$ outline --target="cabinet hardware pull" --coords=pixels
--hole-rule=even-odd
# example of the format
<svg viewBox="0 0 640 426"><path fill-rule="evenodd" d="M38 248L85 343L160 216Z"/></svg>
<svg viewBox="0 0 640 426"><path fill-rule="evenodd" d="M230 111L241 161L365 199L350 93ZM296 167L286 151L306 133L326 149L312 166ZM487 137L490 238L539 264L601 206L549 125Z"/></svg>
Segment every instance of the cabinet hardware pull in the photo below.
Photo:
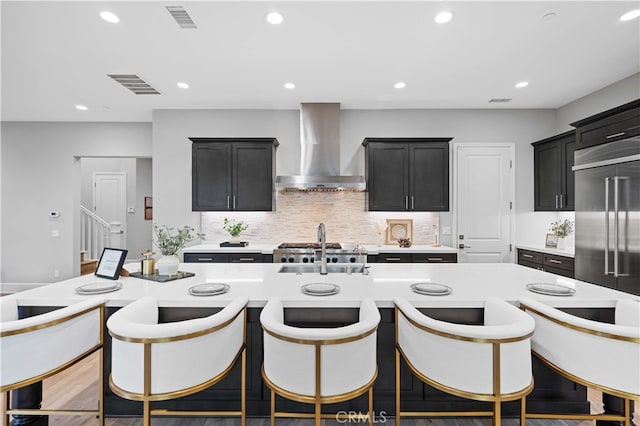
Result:
<svg viewBox="0 0 640 426"><path fill-rule="evenodd" d="M411 199L411 209L414 210L415 210L415 206L414 197L412 194Z"/></svg>
<svg viewBox="0 0 640 426"><path fill-rule="evenodd" d="M533 258L533 256L528 254L522 254L522 257L529 258Z"/></svg>
<svg viewBox="0 0 640 426"><path fill-rule="evenodd" d="M564 205L563 201L564 195L562 194L561 193L559 197L560 201L560 208L563 208L563 203Z"/></svg>
<svg viewBox="0 0 640 426"><path fill-rule="evenodd" d="M605 186L605 239L604 262L604 275L611 275L609 268L609 218L610 214L609 203L609 184L610 178L606 177L604 180Z"/></svg>
<svg viewBox="0 0 640 426"><path fill-rule="evenodd" d="M551 263L557 264L561 264L564 262L553 259L549 259L547 260Z"/></svg>
<svg viewBox="0 0 640 426"><path fill-rule="evenodd" d="M388 257L387 256L386 261L399 261L402 260L398 257Z"/></svg>
<svg viewBox="0 0 640 426"><path fill-rule="evenodd" d="M236 207L236 197L234 194L233 199L233 208L235 211Z"/></svg>
<svg viewBox="0 0 640 426"><path fill-rule="evenodd" d="M556 209L560 208L558 207L559 203L558 202L558 198L559 198L557 194L555 196L555 207Z"/></svg>
<svg viewBox="0 0 640 426"><path fill-rule="evenodd" d="M230 207L230 196L227 196L227 208L229 211Z"/></svg>
<svg viewBox="0 0 640 426"><path fill-rule="evenodd" d="M440 257L436 258L432 258L430 257L426 259L429 261L441 261L444 259Z"/></svg>
<svg viewBox="0 0 640 426"><path fill-rule="evenodd" d="M408 198L410 197L406 196L405 197L405 210L408 210Z"/></svg>
<svg viewBox="0 0 640 426"><path fill-rule="evenodd" d="M197 258L198 261L211 261L214 259L212 258Z"/></svg>
<svg viewBox="0 0 640 426"><path fill-rule="evenodd" d="M608 139L624 135L626 133L624 132L618 132L620 133L610 134L612 135L607 135L606 138Z"/></svg>
<svg viewBox="0 0 640 426"><path fill-rule="evenodd" d="M614 277L619 277L619 181L620 179L618 175L613 178L614 184L614 248Z"/></svg>
<svg viewBox="0 0 640 426"><path fill-rule="evenodd" d="M243 261L253 261L256 259L252 258L241 258L238 260Z"/></svg>

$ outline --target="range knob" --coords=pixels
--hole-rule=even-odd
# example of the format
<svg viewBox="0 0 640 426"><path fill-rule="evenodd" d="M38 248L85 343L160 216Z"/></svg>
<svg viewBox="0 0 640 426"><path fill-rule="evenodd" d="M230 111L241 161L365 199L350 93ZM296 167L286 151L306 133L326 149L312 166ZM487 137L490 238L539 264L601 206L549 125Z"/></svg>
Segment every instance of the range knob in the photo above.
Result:
<svg viewBox="0 0 640 426"><path fill-rule="evenodd" d="M302 263L308 263L309 259L307 257L303 257L302 261L304 262Z"/></svg>
<svg viewBox="0 0 640 426"><path fill-rule="evenodd" d="M355 263L356 262L356 258L354 257L350 257L349 261L352 263Z"/></svg>
<svg viewBox="0 0 640 426"><path fill-rule="evenodd" d="M315 259L314 257L311 257L310 260L311 263L314 263Z"/></svg>
<svg viewBox="0 0 640 426"><path fill-rule="evenodd" d="M285 263L287 261L286 257L282 256L284 257L281 257L280 261L283 263Z"/></svg>
<svg viewBox="0 0 640 426"><path fill-rule="evenodd" d="M337 257L333 257L331 260L332 263L337 263L338 260Z"/></svg>
<svg viewBox="0 0 640 426"><path fill-rule="evenodd" d="M294 262L294 258L293 257L289 257L288 260L289 263L293 263Z"/></svg>

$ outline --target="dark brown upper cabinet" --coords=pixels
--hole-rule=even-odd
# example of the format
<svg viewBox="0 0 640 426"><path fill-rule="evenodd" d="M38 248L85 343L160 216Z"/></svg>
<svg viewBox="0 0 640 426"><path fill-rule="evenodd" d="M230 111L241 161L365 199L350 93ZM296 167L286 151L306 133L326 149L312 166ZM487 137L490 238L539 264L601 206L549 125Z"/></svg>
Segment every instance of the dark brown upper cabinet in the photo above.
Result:
<svg viewBox="0 0 640 426"><path fill-rule="evenodd" d="M190 138L192 143L192 211L271 211L273 207L274 148L278 146L276 138Z"/></svg>
<svg viewBox="0 0 640 426"><path fill-rule="evenodd" d="M453 138L365 138L362 144L365 148L365 170L367 185L369 211L449 211L449 141Z"/></svg>
<svg viewBox="0 0 640 426"><path fill-rule="evenodd" d="M576 146L575 131L570 131L533 143L534 151L534 211L573 211L575 207L575 182L572 168L574 164L574 153Z"/></svg>
<svg viewBox="0 0 640 426"><path fill-rule="evenodd" d="M636 100L575 122L570 124L576 128L576 150L602 144L635 136L640 135L640 99Z"/></svg>

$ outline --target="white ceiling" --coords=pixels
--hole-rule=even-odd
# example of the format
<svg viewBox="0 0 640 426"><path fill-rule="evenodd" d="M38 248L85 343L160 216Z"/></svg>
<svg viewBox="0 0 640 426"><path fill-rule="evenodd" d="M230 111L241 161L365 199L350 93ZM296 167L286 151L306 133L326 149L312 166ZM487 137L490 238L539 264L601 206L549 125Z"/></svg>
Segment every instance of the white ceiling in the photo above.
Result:
<svg viewBox="0 0 640 426"><path fill-rule="evenodd" d="M557 108L640 71L640 18L621 23L620 15L639 6L639 1L553 1L462 2L446 1L283 1L170 1L99 1L2 1L1 115L3 121L150 121L153 109L222 108L258 108L297 109L300 102L340 102L343 109L425 108ZM106 74L138 74L163 94L159 95L136 95L114 82ZM181 30L164 7L168 5L183 5L199 28ZM452 10L455 16L449 24L435 24L433 17L442 9ZM285 21L277 27L265 22L265 14L274 9L283 14ZM105 9L120 16L120 24L108 24L98 16ZM514 98L507 104L488 104L490 98ZM192 87L186 91L175 86L178 81L187 81ZM515 82L529 80L529 88L515 89ZM408 84L402 91L392 88L398 80ZM283 89L283 83L291 81L298 86L293 90ZM85 104L89 111L76 111L75 104ZM543 20L543 14L556 13L555 19Z"/></svg>

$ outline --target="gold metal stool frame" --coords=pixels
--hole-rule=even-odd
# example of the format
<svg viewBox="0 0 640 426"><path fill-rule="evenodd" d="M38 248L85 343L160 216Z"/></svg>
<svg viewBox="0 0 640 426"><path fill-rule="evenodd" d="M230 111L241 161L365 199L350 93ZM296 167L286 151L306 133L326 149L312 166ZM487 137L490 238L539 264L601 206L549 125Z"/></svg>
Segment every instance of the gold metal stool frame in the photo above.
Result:
<svg viewBox="0 0 640 426"><path fill-rule="evenodd" d="M75 358L64 364L43 374L15 383L1 387L0 392L4 394L6 404L3 415L3 425L8 426L11 415L48 415L71 416L96 416L98 419L98 424L104 426L104 389L103 360L105 304L104 303L46 323L34 326L3 332L0 336L0 338L15 335L22 334L50 327L64 323L95 310L99 310L100 320L99 318L100 328L99 343L89 349ZM97 351L99 351L99 360L98 399L98 409L94 410L37 409L20 408L14 409L10 408L11 399L10 392L41 381L57 374L75 365Z"/></svg>
<svg viewBox="0 0 640 426"><path fill-rule="evenodd" d="M622 398L624 410L624 414L567 414L545 413L526 413L526 418L549 419L596 420L623 421L626 426L631 426L631 413L630 400L640 401L640 395L628 393L593 383L576 376L564 370L551 362L536 352L532 351L533 355L537 357L541 362L554 371L559 374L574 382L589 388L601 391L608 394ZM524 312L529 311L550 321L573 330L605 338L631 342L636 343L640 343L640 339L636 338L597 331L564 322L540 312L533 308L521 303L520 307Z"/></svg>
<svg viewBox="0 0 640 426"><path fill-rule="evenodd" d="M325 397L321 397L321 347L326 345L343 344L361 340L377 331L377 326L359 335L338 339L319 340L303 339L296 339L280 335L268 329L263 326L263 330L270 335L277 339L298 344L315 345L315 395L304 395L288 391L277 386L266 375L263 363L262 370L262 376L265 383L271 392L270 412L271 426L275 426L275 417L294 418L315 418L315 426L321 426L321 418L331 418L354 419L350 414L322 414L321 405L341 402L353 399L368 391L368 411L367 416L370 426L373 426L373 387L378 375L377 367L371 380L362 387L347 393ZM275 410L275 398L276 394L293 401L315 405L314 413L279 412Z"/></svg>
<svg viewBox="0 0 640 426"><path fill-rule="evenodd" d="M396 388L395 396L396 414L396 426L400 426L401 417L455 417L461 416L470 417L493 417L493 426L501 425L501 402L521 399L520 424L524 426L526 422L526 396L532 391L534 386L533 379L527 387L518 392L507 394L502 394L500 388L500 344L525 340L532 336L533 332L518 337L501 339L491 339L471 338L439 331L417 323L408 317L396 306L395 311L395 366ZM426 332L447 338L477 343L491 343L493 358L493 394L482 394L463 391L444 385L425 376L414 367L403 352L398 343L398 322L399 312L414 326ZM460 397L478 401L493 402L493 411L469 411L457 412L453 411L435 412L425 411L417 412L401 411L401 396L400 369L401 357L405 361L411 373L425 383L441 391Z"/></svg>
<svg viewBox="0 0 640 426"><path fill-rule="evenodd" d="M202 331L165 338L132 338L120 336L110 331L111 338L132 343L142 343L144 347L144 394L129 392L120 388L115 384L110 375L109 384L112 391L117 395L126 399L143 402L143 424L147 426L151 425L151 416L173 416L177 415L188 416L200 416L211 417L215 416L232 417L241 417L241 426L246 426L246 333L247 309L246 304L234 317L216 326ZM218 375L199 385L172 392L151 394L151 345L160 344L194 338L209 334L224 328L236 320L241 313L244 317L243 334L243 342L238 352L228 367ZM151 402L169 400L193 394L208 388L225 378L237 363L241 358L241 411L207 411L203 410L193 411L186 411L159 409L151 409Z"/></svg>

